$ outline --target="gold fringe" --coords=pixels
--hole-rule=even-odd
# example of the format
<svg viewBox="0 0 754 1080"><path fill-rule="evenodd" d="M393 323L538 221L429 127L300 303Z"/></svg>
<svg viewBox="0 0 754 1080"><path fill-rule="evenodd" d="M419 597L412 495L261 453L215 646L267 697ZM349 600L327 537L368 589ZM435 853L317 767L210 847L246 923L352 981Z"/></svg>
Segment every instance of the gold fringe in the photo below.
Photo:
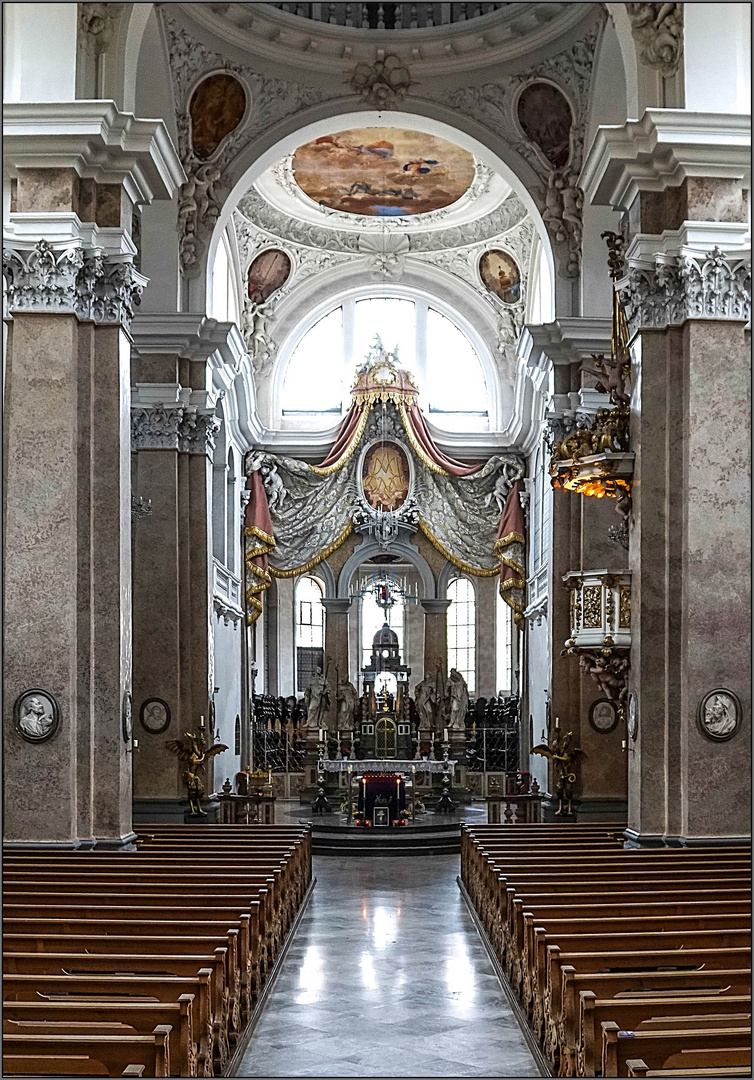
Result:
<svg viewBox="0 0 754 1080"><path fill-rule="evenodd" d="M455 566L459 569L473 576L484 577L492 577L497 576L500 572L500 566L490 569L480 568L467 563L453 555L449 550L430 529L423 519L419 517L419 524L422 531L434 546Z"/></svg>
<svg viewBox="0 0 754 1080"><path fill-rule="evenodd" d="M351 441L346 449L338 460L330 466L322 467L309 464L309 469L317 475L324 476L330 475L339 470L351 457L358 445L364 432L371 408L371 401L361 402L363 408L359 423Z"/></svg>
<svg viewBox="0 0 754 1080"><path fill-rule="evenodd" d="M526 543L523 535L517 532L511 532L500 538L495 541L493 548L496 554L503 548L514 542Z"/></svg>
<svg viewBox="0 0 754 1080"><path fill-rule="evenodd" d="M268 571L254 563L252 559L268 554L276 545L274 538L257 527L247 525L244 529L244 536L253 543L246 543L245 558L246 573L252 575L252 581L247 584L245 593L247 605L247 625L253 625L261 615L263 609L261 594L272 584L272 579Z"/></svg>
<svg viewBox="0 0 754 1080"><path fill-rule="evenodd" d="M402 401L397 403L406 434L414 451L426 467L436 474L447 476L450 475L446 470L431 460L419 444L415 436L408 416L405 402Z"/></svg>
<svg viewBox="0 0 754 1080"><path fill-rule="evenodd" d="M269 570L273 577L282 579L295 577L306 573L331 554L346 540L353 530L353 522L349 522L345 529L342 532L329 546L305 563L297 567L286 570L279 570L270 564Z"/></svg>

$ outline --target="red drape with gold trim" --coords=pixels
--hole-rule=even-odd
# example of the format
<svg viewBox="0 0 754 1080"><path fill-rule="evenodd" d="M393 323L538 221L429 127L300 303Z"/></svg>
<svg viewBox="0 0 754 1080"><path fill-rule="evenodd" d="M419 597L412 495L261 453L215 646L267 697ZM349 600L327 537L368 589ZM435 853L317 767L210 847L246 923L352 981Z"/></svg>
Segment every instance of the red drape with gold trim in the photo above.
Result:
<svg viewBox="0 0 754 1080"><path fill-rule="evenodd" d="M449 457L442 452L436 444L430 432L424 417L416 403L412 402L405 410L415 439L424 454L433 462L449 474L458 477L471 475L483 468L481 463L465 464Z"/></svg>
<svg viewBox="0 0 754 1080"><path fill-rule="evenodd" d="M501 518L494 550L501 563L500 580L500 594L514 611L514 619L518 627L523 628L523 614L525 606L525 557L524 553L525 537L525 522L520 497L522 482L518 479L512 485L508 493Z"/></svg>
<svg viewBox="0 0 754 1080"><path fill-rule="evenodd" d="M353 402L341 424L332 448L323 461L316 467L325 469L338 461L348 448L359 426L363 407L361 403Z"/></svg>
<svg viewBox="0 0 754 1080"><path fill-rule="evenodd" d="M268 554L275 546L272 524L267 497L260 470L256 470L247 477L247 488L251 493L245 516L245 538L246 591L248 620L250 624L258 619L262 611L261 595L269 586L272 580L268 568Z"/></svg>

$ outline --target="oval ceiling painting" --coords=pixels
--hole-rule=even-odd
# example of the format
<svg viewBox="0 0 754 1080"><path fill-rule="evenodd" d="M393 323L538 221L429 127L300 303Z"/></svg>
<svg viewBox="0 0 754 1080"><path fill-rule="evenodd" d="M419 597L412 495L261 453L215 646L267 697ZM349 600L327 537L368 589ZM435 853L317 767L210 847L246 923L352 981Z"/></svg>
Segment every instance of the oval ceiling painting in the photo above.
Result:
<svg viewBox="0 0 754 1080"><path fill-rule="evenodd" d="M230 74L218 73L209 76L198 85L191 97L189 108L191 123L191 137L192 147L197 157L203 160L211 156L225 137L231 133L240 123L244 115L246 107L246 94L240 82Z"/></svg>
<svg viewBox="0 0 754 1080"><path fill-rule="evenodd" d="M475 169L473 156L465 150L439 137L405 129L371 127L344 131L322 137L299 147L293 156L293 170L297 184L305 194L320 205L346 213L372 216L399 217L430 212L453 204L467 191L473 180Z"/></svg>
<svg viewBox="0 0 754 1080"><path fill-rule="evenodd" d="M286 283L291 271L291 262L289 256L284 252L278 249L268 249L257 256L251 263L248 273L248 295L253 304L264 304L269 297Z"/></svg>
<svg viewBox="0 0 754 1080"><path fill-rule="evenodd" d="M570 137L573 120L571 109L564 95L554 86L548 83L536 82L526 87L518 99L517 110L518 119L522 129L526 135L540 150L553 167L560 168L566 165L570 156Z"/></svg>
<svg viewBox="0 0 754 1080"><path fill-rule="evenodd" d="M511 304L519 301L521 294L521 281L519 268L514 259L506 252L496 249L491 249L483 254L480 259L479 266L480 275L487 289L500 298L503 302Z"/></svg>
<svg viewBox="0 0 754 1080"><path fill-rule="evenodd" d="M380 511L395 511L406 501L410 486L410 466L406 452L399 444L392 442L376 442L370 447L365 456L362 469L362 485L366 500L373 509Z"/></svg>

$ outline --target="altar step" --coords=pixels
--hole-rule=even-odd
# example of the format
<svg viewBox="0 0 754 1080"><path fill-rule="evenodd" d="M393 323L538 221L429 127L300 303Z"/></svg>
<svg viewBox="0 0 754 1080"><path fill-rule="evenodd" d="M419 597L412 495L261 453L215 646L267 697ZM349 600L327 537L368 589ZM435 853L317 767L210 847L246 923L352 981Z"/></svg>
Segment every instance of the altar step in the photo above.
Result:
<svg viewBox="0 0 754 1080"><path fill-rule="evenodd" d="M381 857L439 855L459 853L461 844L460 833L460 823L444 823L396 828L346 828L314 820L312 830L313 854L318 855Z"/></svg>

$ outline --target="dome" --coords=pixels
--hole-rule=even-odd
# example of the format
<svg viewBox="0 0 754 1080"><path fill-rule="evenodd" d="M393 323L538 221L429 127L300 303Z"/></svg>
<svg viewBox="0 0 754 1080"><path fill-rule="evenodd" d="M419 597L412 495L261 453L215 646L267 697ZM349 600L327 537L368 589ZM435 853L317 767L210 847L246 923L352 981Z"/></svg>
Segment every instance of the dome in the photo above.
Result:
<svg viewBox="0 0 754 1080"><path fill-rule="evenodd" d="M382 627L373 638L373 649L380 649L386 647L398 648L398 638L396 633L385 622Z"/></svg>

